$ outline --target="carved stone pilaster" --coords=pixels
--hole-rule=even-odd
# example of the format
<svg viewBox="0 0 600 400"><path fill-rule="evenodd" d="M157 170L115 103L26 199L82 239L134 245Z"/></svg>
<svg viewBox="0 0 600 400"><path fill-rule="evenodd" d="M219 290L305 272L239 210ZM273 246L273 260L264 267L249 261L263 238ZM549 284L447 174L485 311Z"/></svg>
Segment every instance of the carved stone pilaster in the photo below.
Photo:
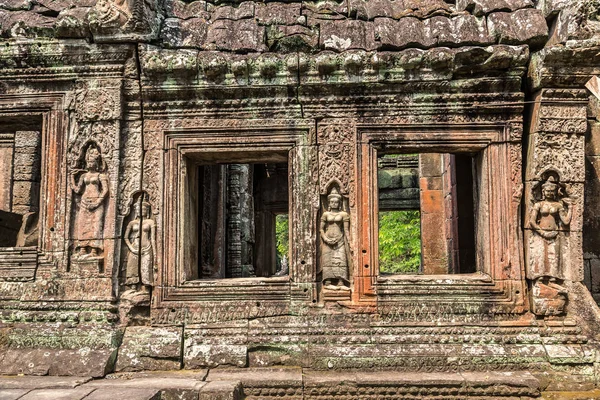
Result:
<svg viewBox="0 0 600 400"><path fill-rule="evenodd" d="M530 128L525 187L525 257L527 277L531 283L532 311L541 317L563 314L568 298L565 281L578 282L583 281L582 234L583 199L583 183L585 179L584 137L587 129L586 110L586 94L583 90L544 89L537 96Z"/></svg>
<svg viewBox="0 0 600 400"><path fill-rule="evenodd" d="M95 277L112 277L116 259L114 256L118 250L117 239L119 230L117 212L120 194L119 185L121 172L120 161L120 150L122 107L121 89L122 84L120 79L83 80L77 83L70 107L73 111L71 127L67 141L68 177L71 189L66 198L66 211L69 241L67 247L70 265L67 269L72 278ZM93 149L98 156L99 163L92 172L87 164L88 153ZM80 226L83 220L87 221L89 232L83 232ZM90 199L97 196L96 202Z"/></svg>
<svg viewBox="0 0 600 400"><path fill-rule="evenodd" d="M354 266L352 251L351 211L355 203L355 142L356 128L353 121L340 121L327 121L319 126L317 130L319 149L319 189L321 196L322 210L320 224L320 242L319 272L323 286L323 299L337 301L349 299L349 289Z"/></svg>

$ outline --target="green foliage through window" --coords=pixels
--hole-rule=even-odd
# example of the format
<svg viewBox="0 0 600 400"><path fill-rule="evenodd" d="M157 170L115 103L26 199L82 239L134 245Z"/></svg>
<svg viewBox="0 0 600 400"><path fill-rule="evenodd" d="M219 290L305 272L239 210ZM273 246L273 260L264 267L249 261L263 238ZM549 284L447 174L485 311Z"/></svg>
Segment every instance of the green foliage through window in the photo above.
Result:
<svg viewBox="0 0 600 400"><path fill-rule="evenodd" d="M417 210L413 211L388 211L379 213L379 267L381 273L394 274L407 274L418 273L421 261L420 211Z"/></svg>
<svg viewBox="0 0 600 400"><path fill-rule="evenodd" d="M279 265L284 256L289 258L289 221L288 214L280 214L276 216L276 237L277 259Z"/></svg>

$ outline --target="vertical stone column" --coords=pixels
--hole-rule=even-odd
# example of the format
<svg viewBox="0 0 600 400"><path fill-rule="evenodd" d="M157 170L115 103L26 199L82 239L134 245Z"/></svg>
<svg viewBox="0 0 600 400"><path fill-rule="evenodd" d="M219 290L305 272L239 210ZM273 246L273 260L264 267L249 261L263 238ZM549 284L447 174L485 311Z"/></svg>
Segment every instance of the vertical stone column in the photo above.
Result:
<svg viewBox="0 0 600 400"><path fill-rule="evenodd" d="M420 184L421 222L422 259L422 272L429 275L436 274L445 274L454 272L457 266L458 246L458 223L456 203L456 179L454 169L454 157L449 154L425 153L420 155L419 169Z"/></svg>
<svg viewBox="0 0 600 400"><path fill-rule="evenodd" d="M247 164L232 164L228 166L227 211L227 267L226 276L232 278L250 276L254 276L253 257L254 231L254 224L253 217L254 213L253 200L253 191L251 165Z"/></svg>
<svg viewBox="0 0 600 400"><path fill-rule="evenodd" d="M584 136L587 130L586 110L587 96L585 90L543 89L537 94L531 121L526 169L525 198L525 255L526 275L532 287L532 310L540 316L557 315L563 313L568 294L565 288L569 282L583 282L582 228L584 201L585 162L584 151Z"/></svg>
<svg viewBox="0 0 600 400"><path fill-rule="evenodd" d="M25 214L29 212L39 212L39 207L41 160L41 139L40 132L36 131L17 131L15 134L15 141L13 163L13 169L12 212L20 214Z"/></svg>
<svg viewBox="0 0 600 400"><path fill-rule="evenodd" d="M600 299L600 184L600 99L593 95L589 97L588 117L589 129L585 145L586 180L585 191L585 206L583 218L583 248L585 272L585 282L592 295L598 303Z"/></svg>
<svg viewBox="0 0 600 400"><path fill-rule="evenodd" d="M319 296L318 285L316 278L319 240L318 242L320 206L319 173L319 151L316 145L316 131L312 126L306 129L306 135L298 145L290 151L289 177L289 219L290 247L289 276L292 283L291 290L292 301L291 306L299 313L308 304L317 304Z"/></svg>
<svg viewBox="0 0 600 400"><path fill-rule="evenodd" d="M11 210L11 196L13 167L14 137L13 133L7 133L5 134L0 134L0 210L9 211Z"/></svg>
<svg viewBox="0 0 600 400"><path fill-rule="evenodd" d="M444 227L446 243L446 249L448 256L448 273L455 273L459 272L459 234L458 225L459 221L458 208L457 204L458 200L455 156L452 154L442 154L442 174L444 201Z"/></svg>

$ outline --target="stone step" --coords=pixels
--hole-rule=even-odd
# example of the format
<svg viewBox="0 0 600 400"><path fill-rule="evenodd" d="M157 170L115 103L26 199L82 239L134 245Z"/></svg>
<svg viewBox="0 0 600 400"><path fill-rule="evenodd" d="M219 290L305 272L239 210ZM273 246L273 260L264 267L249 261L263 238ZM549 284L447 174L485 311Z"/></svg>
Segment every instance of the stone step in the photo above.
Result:
<svg viewBox="0 0 600 400"><path fill-rule="evenodd" d="M419 373L377 372L340 374L336 373L325 373L316 371L304 374L304 399L378 399L382 398L391 399L467 399L471 398L484 399L531 399L538 398L541 393L538 380L526 371L513 372L453 373Z"/></svg>
<svg viewBox="0 0 600 400"><path fill-rule="evenodd" d="M426 399L464 399L468 398L487 399L529 399L538 398L541 394L539 381L527 371L503 372L409 373L389 371L371 372L323 371L302 370L298 368L256 368L254 369L218 369L209 371L207 381L238 380L242 383L247 399L258 399L283 398L291 400L312 399Z"/></svg>
<svg viewBox="0 0 600 400"><path fill-rule="evenodd" d="M542 396L539 380L527 371L492 372L411 373L392 371L321 371L290 367L277 368L215 369L208 371L184 371L116 374L103 379L48 377L0 377L0 400L82 400L116 400L122 398L133 400L229 400L256 399L317 400L386 399L420 399L453 400L462 399L515 400L538 399ZM563 392L544 393L544 400L560 400ZM600 393L598 397L572 397L576 399L600 398Z"/></svg>

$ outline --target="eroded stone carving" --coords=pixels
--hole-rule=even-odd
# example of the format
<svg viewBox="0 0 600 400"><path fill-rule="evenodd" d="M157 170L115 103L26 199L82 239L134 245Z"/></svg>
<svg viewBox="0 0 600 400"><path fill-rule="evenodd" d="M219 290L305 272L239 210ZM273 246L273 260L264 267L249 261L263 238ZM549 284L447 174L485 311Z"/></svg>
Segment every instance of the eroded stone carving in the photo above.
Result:
<svg viewBox="0 0 600 400"><path fill-rule="evenodd" d="M567 299L566 289L559 284L566 278L562 259L563 245L562 241L564 232L568 232L572 216L571 200L567 195L563 186L559 181L557 172L549 171L544 174L545 178L541 186L541 199L533 204L529 220L529 226L535 233L532 238L530 253L529 266L526 276L534 282L532 291L534 312L539 315L554 315L562 313Z"/></svg>
<svg viewBox="0 0 600 400"><path fill-rule="evenodd" d="M73 226L73 238L75 242L75 252L73 259L80 260L101 258L103 249L105 202L109 193L109 180L105 165L100 148L95 141L89 141L82 148L80 156L71 172L70 179L71 188L75 196L75 216Z"/></svg>
<svg viewBox="0 0 600 400"><path fill-rule="evenodd" d="M112 35L127 34L144 35L151 34L158 29L152 22L156 17L156 8L153 2L145 0L98 0L92 11L88 15L88 19L92 32L101 35Z"/></svg>
<svg viewBox="0 0 600 400"><path fill-rule="evenodd" d="M127 247L126 270L125 284L129 286L136 286L141 283L141 287L142 291L148 291L149 287L153 286L154 278L154 261L156 249L156 235L155 222L152 217L150 204L146 199L142 199L134 204L134 219L129 222L126 228L124 236L124 241Z"/></svg>
<svg viewBox="0 0 600 400"><path fill-rule="evenodd" d="M108 0L99 0L95 6L95 12L90 19L99 30L123 27L133 16L127 6L127 2L123 0L112 1Z"/></svg>
<svg viewBox="0 0 600 400"><path fill-rule="evenodd" d="M349 241L350 231L350 215L344 210L343 203L343 198L339 191L337 185L331 185L327 199L327 206L321 217L320 224L321 252L321 260L322 280L325 289L332 290L344 290L349 291L349 268L351 257Z"/></svg>

